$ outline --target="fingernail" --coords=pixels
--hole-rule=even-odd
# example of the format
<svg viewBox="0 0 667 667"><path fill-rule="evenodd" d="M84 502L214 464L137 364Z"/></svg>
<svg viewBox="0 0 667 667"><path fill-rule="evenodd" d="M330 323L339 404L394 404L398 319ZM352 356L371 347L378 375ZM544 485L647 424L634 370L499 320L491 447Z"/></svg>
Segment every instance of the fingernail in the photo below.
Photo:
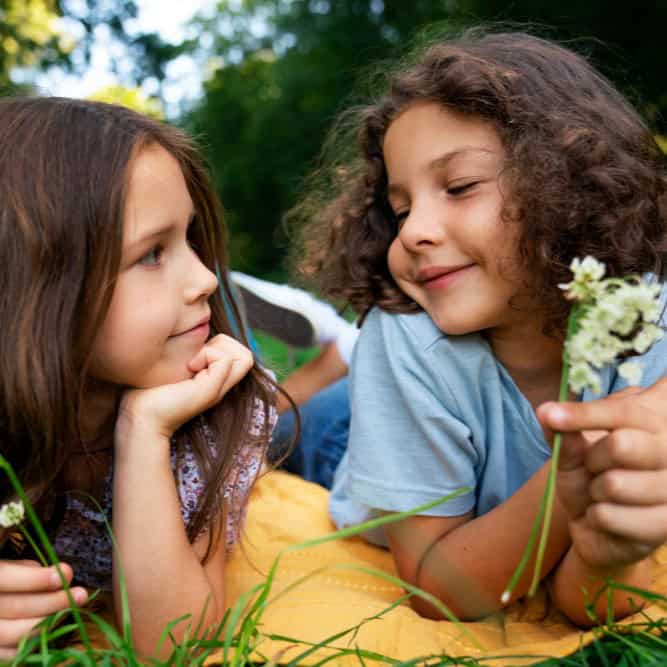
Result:
<svg viewBox="0 0 667 667"><path fill-rule="evenodd" d="M82 604L86 602L87 598L87 592L85 589L77 588L73 590L73 597L77 604Z"/></svg>
<svg viewBox="0 0 667 667"><path fill-rule="evenodd" d="M51 574L50 577L50 581L53 586L61 586L61 579L59 575L57 570L54 569Z"/></svg>
<svg viewBox="0 0 667 667"><path fill-rule="evenodd" d="M561 406L557 403L553 403L549 408L549 420L553 423L563 424L567 419L567 411Z"/></svg>

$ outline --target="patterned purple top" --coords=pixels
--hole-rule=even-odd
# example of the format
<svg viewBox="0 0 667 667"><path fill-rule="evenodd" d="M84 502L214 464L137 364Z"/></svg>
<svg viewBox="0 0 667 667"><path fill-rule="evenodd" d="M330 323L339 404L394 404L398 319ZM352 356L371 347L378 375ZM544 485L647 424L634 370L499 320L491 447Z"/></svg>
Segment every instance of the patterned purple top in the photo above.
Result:
<svg viewBox="0 0 667 667"><path fill-rule="evenodd" d="M55 533L54 546L59 558L71 565L77 582L85 586L110 591L112 586L112 559L113 547L105 521L111 524L112 508L112 468L110 467L105 479L103 494L100 504L103 512L92 508L73 493L66 494L64 516ZM235 544L239 537L249 492L261 466L263 449L252 444L252 437L262 434L264 427L264 409L258 403L253 414L249 442L237 452L229 477L225 482L224 499L228 502L225 537L228 550ZM203 489L203 481L193 452L188 442L179 453L172 441L171 450L171 463L179 494L183 521L186 526L194 512ZM275 410L271 409L270 418L272 429L277 418ZM205 429L209 447L215 448L210 432Z"/></svg>

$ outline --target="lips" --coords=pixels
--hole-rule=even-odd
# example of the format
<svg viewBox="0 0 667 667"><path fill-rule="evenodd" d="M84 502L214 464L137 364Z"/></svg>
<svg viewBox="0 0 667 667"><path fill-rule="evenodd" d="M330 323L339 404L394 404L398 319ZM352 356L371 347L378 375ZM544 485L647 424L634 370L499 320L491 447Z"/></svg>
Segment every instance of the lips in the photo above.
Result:
<svg viewBox="0 0 667 667"><path fill-rule="evenodd" d="M466 264L439 266L431 266L419 271L416 277L417 282L422 284L428 286L437 282L441 279L449 276L454 277L453 275L466 269L474 265L472 263L466 263Z"/></svg>
<svg viewBox="0 0 667 667"><path fill-rule="evenodd" d="M204 328L204 327L208 327L210 320L210 313L203 318L197 323L193 326L178 333L173 336L179 336L194 332Z"/></svg>

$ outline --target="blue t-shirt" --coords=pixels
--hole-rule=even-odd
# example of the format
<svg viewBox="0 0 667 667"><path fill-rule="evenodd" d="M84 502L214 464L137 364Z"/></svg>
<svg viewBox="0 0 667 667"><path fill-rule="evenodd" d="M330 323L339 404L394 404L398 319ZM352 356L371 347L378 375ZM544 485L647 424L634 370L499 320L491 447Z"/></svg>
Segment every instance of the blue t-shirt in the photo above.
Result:
<svg viewBox="0 0 667 667"><path fill-rule="evenodd" d="M426 314L396 315L373 309L364 322L353 359L350 378L350 399L353 406L348 449L338 468L330 498L330 513L338 528L364 521L384 512L406 511L468 486L470 491L424 513L433 516L459 516L472 510L476 516L487 513L518 490L550 457L551 451L533 409L481 334L447 337ZM667 336L638 359L643 367L642 386L649 386L667 374ZM582 401L610 394L627 386L612 365L601 372L602 394L583 393ZM383 529L367 534L368 540L387 546Z"/></svg>

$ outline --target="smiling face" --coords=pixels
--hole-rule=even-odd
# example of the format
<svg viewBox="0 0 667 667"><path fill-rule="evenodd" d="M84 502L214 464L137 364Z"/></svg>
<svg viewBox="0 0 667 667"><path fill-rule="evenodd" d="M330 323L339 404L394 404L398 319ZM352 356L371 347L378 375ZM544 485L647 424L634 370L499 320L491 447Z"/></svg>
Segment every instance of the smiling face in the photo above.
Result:
<svg viewBox="0 0 667 667"><path fill-rule="evenodd" d="M209 335L208 321L210 317L208 299L217 287L217 278L200 260L188 241L188 228L194 216L193 204L178 162L164 148L154 145L142 150L133 161L124 216L122 258L109 309L94 342L90 373L91 377L114 385L144 388L183 380L193 376L186 365L202 347Z"/></svg>
<svg viewBox="0 0 667 667"><path fill-rule="evenodd" d="M393 121L386 134L383 149L388 178L388 199L398 222L398 232L388 251L389 269L398 286L427 312L444 333L459 335L483 330L507 328L526 321L531 314L510 306L510 300L519 295L523 276L518 269L516 227L500 220L504 200L499 184L505 156L500 138L491 124L445 109L434 102L411 105Z"/></svg>

